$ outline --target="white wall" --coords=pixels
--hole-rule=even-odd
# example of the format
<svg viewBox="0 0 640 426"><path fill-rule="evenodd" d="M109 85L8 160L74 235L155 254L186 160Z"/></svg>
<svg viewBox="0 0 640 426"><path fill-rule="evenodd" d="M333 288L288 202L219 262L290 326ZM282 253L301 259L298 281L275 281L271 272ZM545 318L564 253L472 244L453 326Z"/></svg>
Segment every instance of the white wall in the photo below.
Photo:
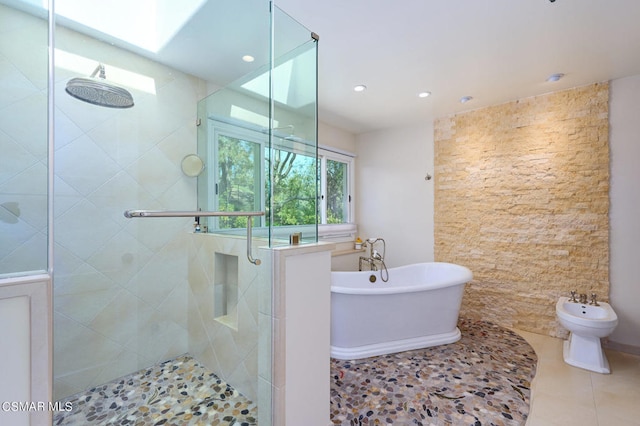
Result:
<svg viewBox="0 0 640 426"><path fill-rule="evenodd" d="M2 333L0 340L0 404L0 425L51 425L52 413L46 404L51 401L51 347L52 337L50 332L51 306L51 285L50 276L43 274L0 279L0 329ZM11 403L26 402L40 404L40 408L25 410L11 405Z"/></svg>
<svg viewBox="0 0 640 426"><path fill-rule="evenodd" d="M275 339L272 377L273 395L273 424L281 426L322 426L330 424L330 379L330 252L336 245L329 243L319 243L296 246L283 246L272 249L273 257L273 331Z"/></svg>
<svg viewBox="0 0 640 426"><path fill-rule="evenodd" d="M619 325L610 338L611 341L623 345L631 345L640 351L640 310L638 306L640 299L640 278L636 269L640 260L638 245L640 241L640 165L640 105L637 100L640 95L640 75L611 81L610 90L610 149L611 163L610 212L610 301L619 318Z"/></svg>
<svg viewBox="0 0 640 426"><path fill-rule="evenodd" d="M318 126L318 144L322 146L338 148L338 149L354 153L356 152L356 137L351 133L342 129L332 126L323 122L319 121Z"/></svg>
<svg viewBox="0 0 640 426"><path fill-rule="evenodd" d="M357 212L356 216L360 238L380 237L385 239L387 248L386 261L388 268L418 262L433 261L434 255L433 225L434 197L433 180L425 181L426 173L433 174L433 124L431 123L362 134L357 137L357 160L356 167L357 193L356 197Z"/></svg>
<svg viewBox="0 0 640 426"><path fill-rule="evenodd" d="M0 298L0 327L4 330L3 337L3 349L0 353L0 372L3 378L3 385L0 389L0 401L30 401L30 363L29 296L20 296L20 297ZM16 416L11 420L13 425L29 425L29 415L25 412L13 412L2 409L0 413L0 417Z"/></svg>

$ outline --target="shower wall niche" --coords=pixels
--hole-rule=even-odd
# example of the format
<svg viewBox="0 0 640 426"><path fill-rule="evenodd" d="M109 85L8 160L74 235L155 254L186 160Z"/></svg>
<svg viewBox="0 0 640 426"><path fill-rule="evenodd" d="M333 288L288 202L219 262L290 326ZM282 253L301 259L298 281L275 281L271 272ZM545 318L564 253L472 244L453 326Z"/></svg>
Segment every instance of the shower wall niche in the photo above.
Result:
<svg viewBox="0 0 640 426"><path fill-rule="evenodd" d="M237 331L238 325L237 311L238 301L238 256L215 252L214 293L214 318L221 323L226 325Z"/></svg>

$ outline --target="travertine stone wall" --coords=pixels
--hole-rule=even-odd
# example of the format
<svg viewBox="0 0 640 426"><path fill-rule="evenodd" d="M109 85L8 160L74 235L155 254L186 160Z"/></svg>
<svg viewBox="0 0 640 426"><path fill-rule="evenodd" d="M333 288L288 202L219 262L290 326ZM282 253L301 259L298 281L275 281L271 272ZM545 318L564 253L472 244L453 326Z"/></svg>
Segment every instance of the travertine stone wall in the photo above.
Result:
<svg viewBox="0 0 640 426"><path fill-rule="evenodd" d="M435 260L458 263L469 267L474 272L474 281L466 287L461 315L473 318L483 318L502 325L559 337L567 335L555 319L555 304L559 296L567 295L573 288L584 294L594 292L607 301L609 290L609 239L608 219L609 201L608 82L586 86L438 119L435 124Z"/></svg>

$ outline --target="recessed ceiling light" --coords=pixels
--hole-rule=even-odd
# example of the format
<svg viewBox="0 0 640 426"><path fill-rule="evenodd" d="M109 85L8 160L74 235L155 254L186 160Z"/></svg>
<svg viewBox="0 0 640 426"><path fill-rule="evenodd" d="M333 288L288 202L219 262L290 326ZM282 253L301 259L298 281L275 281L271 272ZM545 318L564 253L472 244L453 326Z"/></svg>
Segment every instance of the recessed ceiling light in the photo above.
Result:
<svg viewBox="0 0 640 426"><path fill-rule="evenodd" d="M356 85L353 90L357 92L362 92L366 90L368 88L364 85Z"/></svg>
<svg viewBox="0 0 640 426"><path fill-rule="evenodd" d="M464 97L460 98L460 103L465 103L472 100L474 98L471 96L462 96Z"/></svg>
<svg viewBox="0 0 640 426"><path fill-rule="evenodd" d="M431 95L431 92L423 91L425 92L420 92L418 95L418 97L423 98L425 98Z"/></svg>
<svg viewBox="0 0 640 426"><path fill-rule="evenodd" d="M556 73L549 76L546 81L549 82L556 82L558 81L566 75L563 73Z"/></svg>
<svg viewBox="0 0 640 426"><path fill-rule="evenodd" d="M253 56L249 55L244 55L242 58L242 60L249 63L254 61L256 59Z"/></svg>

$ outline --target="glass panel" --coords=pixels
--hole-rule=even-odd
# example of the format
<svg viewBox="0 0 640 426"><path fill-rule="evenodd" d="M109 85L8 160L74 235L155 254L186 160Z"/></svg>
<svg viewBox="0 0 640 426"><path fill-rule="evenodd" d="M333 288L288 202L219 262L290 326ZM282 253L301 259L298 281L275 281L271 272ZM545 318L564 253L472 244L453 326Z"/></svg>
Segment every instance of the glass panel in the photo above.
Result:
<svg viewBox="0 0 640 426"><path fill-rule="evenodd" d="M302 232L302 242L317 242L319 214L319 192L317 138L317 44L310 31L280 9L275 8L274 14L273 43L274 59L272 77L272 100L271 104L273 121L269 150L267 154L269 179L267 193L270 198L267 204L270 223L270 245L289 244L289 235L295 232Z"/></svg>
<svg viewBox="0 0 640 426"><path fill-rule="evenodd" d="M348 164L343 162L327 159L326 181L327 189L327 224L348 223L348 183L347 179L348 173Z"/></svg>
<svg viewBox="0 0 640 426"><path fill-rule="evenodd" d="M47 271L48 265L47 259L48 233L47 226L48 154L47 114L48 106L47 90L48 72L48 24L45 11L36 17L8 5L0 4L0 103L0 278Z"/></svg>
<svg viewBox="0 0 640 426"><path fill-rule="evenodd" d="M189 316L194 319L191 328L199 338L194 340L193 349L198 359L217 364L219 373L225 377L233 377L237 382L230 383L257 405L258 425L271 425L271 254L269 250L257 248L268 246L263 218L253 218L253 256L261 260L259 267L247 261L245 244L238 238L246 238L246 217L223 217L218 218L200 218L208 231L194 235L195 256L202 269L190 278L190 286L194 295ZM206 161L205 171L197 177L198 209L214 211L264 211L264 148L268 140L269 102L242 86L268 72L268 63L258 69L205 97L198 102L198 155ZM255 91L267 84L265 89L268 94L268 79L255 82L252 87ZM213 276L207 263L214 252ZM207 276L213 277L215 284L211 287L207 282ZM212 320L199 320L211 316ZM217 336L210 340L207 336Z"/></svg>
<svg viewBox="0 0 640 426"><path fill-rule="evenodd" d="M120 377L138 373L163 361L182 362L181 355L191 353L188 314L189 298L190 234L193 222L192 218L126 219L122 213L128 209L195 210L196 203L195 179L182 174L181 159L196 151L194 116L198 99L204 95L205 81L182 69L165 65L118 40L106 39L93 28L84 28L79 20L105 11L98 5L81 2L56 1L56 61L55 172L56 176L54 225L56 246L54 292L54 398L58 400L83 392L88 388L109 383ZM95 71L102 91L109 92L118 89L128 92L134 104L130 109L98 105L92 98L73 96L68 92L79 83L84 85ZM112 13L129 14L125 4L111 3Z"/></svg>
<svg viewBox="0 0 640 426"><path fill-rule="evenodd" d="M268 136L268 127L268 101L258 102L250 96L241 87L246 77L202 99L198 105L198 116L201 124L198 129L198 152L208 165L197 180L198 190L198 208L211 211L265 211L265 196L263 192L264 173L263 166L264 162L263 147L267 144ZM200 218L209 231L227 230L238 235L245 235L246 217L215 218ZM256 236L266 236L266 230L259 228L264 226L264 218L255 217L252 221Z"/></svg>
<svg viewBox="0 0 640 426"><path fill-rule="evenodd" d="M198 107L198 117L201 123L198 129L198 153L210 165L198 179L198 207L204 210L266 210L266 218L253 220L255 236L269 238L269 245L289 243L289 234L302 231L303 241L317 242L318 205L318 170L316 132L316 41L310 38L311 32L276 7L274 11L273 46L277 56L273 62L258 68L200 101ZM226 219L202 218L210 232L225 230L239 234L245 232L242 227L246 220L242 218ZM267 161L260 172L254 167L258 154L254 151L258 144L265 147L263 161ZM245 142L233 148L240 157L232 156L235 169L230 168L232 163L225 156L232 151L232 140ZM220 134L231 138L221 143ZM257 184L265 190L257 191Z"/></svg>
<svg viewBox="0 0 640 426"><path fill-rule="evenodd" d="M131 1L112 1L98 4L57 0L56 57L56 237L56 277L54 285L54 399L59 400L90 393L92 388L106 391L90 399L107 408L126 395L128 404L161 403L176 387L170 372L191 375L195 380L180 391L188 393L189 407L171 404L172 415L178 416L199 402L199 391L210 385L223 388L230 407L241 407L242 413L213 413L218 406L206 406L210 422L231 414L237 423L269 425L271 409L270 363L271 347L271 281L269 253L253 251L263 264L258 267L247 261L245 242L235 237L196 233L195 218L158 218L126 219L122 213L128 209L181 210L213 209L221 200L215 196L218 163L210 161L215 132L210 132L209 116L242 117L261 114L269 126L269 104L238 92L240 86L229 83L248 73L260 74L269 63L270 12L267 0L187 0L179 2L159 2L153 14ZM96 70L101 75L101 63L106 74L100 87L118 87L129 92L134 104L131 108L109 108L68 94L72 79L89 79ZM256 175L246 184L260 195L264 143L254 146L251 140L232 135L220 138L221 150L238 148L233 161L251 167ZM206 165L198 177L182 173L181 160L196 153ZM123 383L136 383L136 377L152 377L153 395L141 389L121 388L115 380L124 376L134 378ZM245 195L230 194L226 209L245 209ZM244 176L233 171L230 186L237 192ZM248 200L252 210L261 210L264 199ZM197 377L219 382L193 388ZM243 217L222 226L242 226ZM240 60L247 53L255 58L253 64ZM81 21L102 14L103 21ZM117 32L128 29L144 30L136 34ZM256 236L254 246L267 245ZM122 23L120 29L101 25ZM155 37L165 30L170 38ZM114 397L114 401L103 401L105 394ZM231 38L239 43L229 50ZM188 421L174 416L172 422Z"/></svg>

